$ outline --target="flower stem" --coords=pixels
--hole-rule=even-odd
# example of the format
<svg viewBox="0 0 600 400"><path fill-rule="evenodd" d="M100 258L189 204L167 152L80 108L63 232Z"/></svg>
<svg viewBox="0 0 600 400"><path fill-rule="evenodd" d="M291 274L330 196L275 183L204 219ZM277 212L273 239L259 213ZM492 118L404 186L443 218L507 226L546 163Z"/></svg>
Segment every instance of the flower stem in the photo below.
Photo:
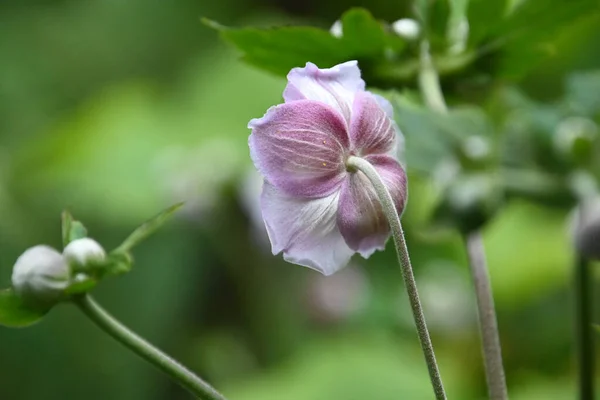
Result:
<svg viewBox="0 0 600 400"><path fill-rule="evenodd" d="M432 344L419 298L418 292L399 216L393 200L382 179L375 168L367 161L358 157L350 156L346 164L365 174L373 186L382 206L383 211L390 225L391 230L396 249L397 255L401 268L403 279L407 290L418 335L427 365L435 396L437 400L446 400L446 396L436 360Z"/></svg>
<svg viewBox="0 0 600 400"><path fill-rule="evenodd" d="M432 60L429 48L430 48L429 42L426 40L421 41L420 54L419 87L429 108L437 112L443 113L447 112L447 107L440 84L439 77Z"/></svg>
<svg viewBox="0 0 600 400"><path fill-rule="evenodd" d="M129 349L168 375L176 382L199 398L209 400L225 400L225 397L219 393L207 383L183 366L153 346L145 340L124 326L96 303L92 297L88 295L83 295L74 300L75 304L81 309L83 313L95 323L98 327Z"/></svg>
<svg viewBox="0 0 600 400"><path fill-rule="evenodd" d="M482 339L482 344L488 390L491 400L504 400L508 399L507 390L504 371L493 296L486 262L484 244L480 233L476 231L465 236L466 248L474 284L477 301L479 322Z"/></svg>
<svg viewBox="0 0 600 400"><path fill-rule="evenodd" d="M593 302L592 289L593 279L590 273L590 266L588 260L582 256L578 256L575 267L575 291L576 313L577 344L579 375L579 400L590 400L594 398L594 349L592 319L592 306Z"/></svg>
<svg viewBox="0 0 600 400"><path fill-rule="evenodd" d="M491 400L504 400L508 398L505 376L502 359L500 342L498 332L497 321L483 244L480 232L476 231L466 236L467 251L477 300L480 330L487 382ZM419 83L422 94L429 108L440 113L447 113L447 107L440 84L439 77L431 59L429 44L426 39L421 42Z"/></svg>

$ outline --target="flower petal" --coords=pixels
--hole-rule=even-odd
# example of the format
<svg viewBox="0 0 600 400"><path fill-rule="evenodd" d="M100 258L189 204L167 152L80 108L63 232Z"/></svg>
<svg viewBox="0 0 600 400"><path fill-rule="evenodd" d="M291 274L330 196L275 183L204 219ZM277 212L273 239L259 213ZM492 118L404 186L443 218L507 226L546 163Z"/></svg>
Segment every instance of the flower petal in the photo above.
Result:
<svg viewBox="0 0 600 400"><path fill-rule="evenodd" d="M263 118L251 120L248 126L252 131L249 140L251 156L256 167L266 179L276 187L291 195L307 197L318 197L327 195L338 189L345 174L344 155L349 145L349 141L344 121L337 111L322 103L309 100L303 100L271 107Z"/></svg>
<svg viewBox="0 0 600 400"><path fill-rule="evenodd" d="M287 195L265 181L261 200L263 215L272 248L273 255L283 251L285 261L312 268L328 276L346 265L354 252L348 247L337 226L336 218L339 196L337 192L319 199L300 199Z"/></svg>
<svg viewBox="0 0 600 400"><path fill-rule="evenodd" d="M390 233L389 224L384 214L378 197L371 183L361 171L351 174L344 182L341 189L337 222L340 230L349 247L358 252L365 258L369 257L375 250L383 250ZM374 155L365 157L378 171L391 194L399 214L403 211L407 195L407 185L405 171L395 159L384 155Z"/></svg>
<svg viewBox="0 0 600 400"><path fill-rule="evenodd" d="M293 68L287 76L288 84L283 94L285 103L305 99L315 100L323 102L337 109L349 123L355 93L364 91L365 87L365 83L361 78L361 74L356 61L349 61L327 69L319 69L316 65L309 62L304 68Z"/></svg>
<svg viewBox="0 0 600 400"><path fill-rule="evenodd" d="M399 130L394 122L389 116L387 111L380 105L380 101L372 94L368 92L360 92L355 96L350 127L351 148L360 156L372 154L384 154L395 155Z"/></svg>

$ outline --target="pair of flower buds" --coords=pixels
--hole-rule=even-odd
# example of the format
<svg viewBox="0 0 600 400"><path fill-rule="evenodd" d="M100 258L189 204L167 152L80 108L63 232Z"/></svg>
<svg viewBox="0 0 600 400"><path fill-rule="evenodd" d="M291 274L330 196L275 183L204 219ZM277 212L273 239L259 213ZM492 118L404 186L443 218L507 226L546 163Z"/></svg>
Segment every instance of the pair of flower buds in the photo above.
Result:
<svg viewBox="0 0 600 400"><path fill-rule="evenodd" d="M68 286L72 283L74 271L85 271L90 265L102 263L106 258L106 253L100 244L90 238L82 238L70 242L64 249L62 254L50 246L40 245L29 248L18 258L13 268L12 277L12 286L18 296L27 302L42 306L51 305L60 300Z"/></svg>

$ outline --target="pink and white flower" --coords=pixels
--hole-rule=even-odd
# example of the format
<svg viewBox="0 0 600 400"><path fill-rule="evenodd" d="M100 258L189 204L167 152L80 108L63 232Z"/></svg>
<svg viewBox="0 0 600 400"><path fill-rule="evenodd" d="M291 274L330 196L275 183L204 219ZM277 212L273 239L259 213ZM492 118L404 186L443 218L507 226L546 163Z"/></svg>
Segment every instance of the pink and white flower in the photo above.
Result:
<svg viewBox="0 0 600 400"><path fill-rule="evenodd" d="M248 127L253 130L248 140L252 159L264 179L261 201L262 212L274 255L283 252L286 261L312 268L328 276L345 266L356 251L366 258L376 250L382 250L390 234L389 226L372 185L363 173L346 167L346 160L351 156L361 157L370 162L378 171L395 201L398 212L402 213L407 197L406 173L396 158L400 133L394 122L391 104L386 100L365 90L356 61L350 61L328 69L320 69L310 62L303 68L294 68L288 75L288 84L283 94L284 103L270 108L262 118L250 120Z"/></svg>

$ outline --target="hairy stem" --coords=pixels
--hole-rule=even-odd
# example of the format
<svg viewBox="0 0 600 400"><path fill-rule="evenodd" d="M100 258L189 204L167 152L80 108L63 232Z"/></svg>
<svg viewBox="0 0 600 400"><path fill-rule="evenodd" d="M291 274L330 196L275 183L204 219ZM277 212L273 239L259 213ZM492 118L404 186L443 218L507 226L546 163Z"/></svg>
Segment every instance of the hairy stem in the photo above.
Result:
<svg viewBox="0 0 600 400"><path fill-rule="evenodd" d="M579 256L576 262L575 269L575 289L577 344L577 356L579 372L579 400L590 400L594 399L594 350L592 318L592 310L593 298L592 291L593 279L591 275L589 261L582 256Z"/></svg>
<svg viewBox="0 0 600 400"><path fill-rule="evenodd" d="M476 231L465 236L466 247L477 300L479 324L482 340L482 345L488 389L491 400L504 400L508 399L501 349L494 303L485 255L485 251L483 241L480 233Z"/></svg>
<svg viewBox="0 0 600 400"><path fill-rule="evenodd" d="M207 383L183 366L159 350L142 338L124 326L96 303L92 297L88 295L83 295L74 300L75 304L81 309L83 313L95 323L102 330L126 347L156 367L169 376L176 382L199 398L209 400L225 400L225 397L218 392Z"/></svg>
<svg viewBox="0 0 600 400"><path fill-rule="evenodd" d="M428 368L436 399L443 400L447 398L444 389L436 359L420 301L416 284L399 216L391 196L382 179L375 168L367 161L361 158L352 156L347 160L347 166L355 169L365 174L373 186L382 206L383 211L389 223L402 273L403 278L407 291L420 342Z"/></svg>

